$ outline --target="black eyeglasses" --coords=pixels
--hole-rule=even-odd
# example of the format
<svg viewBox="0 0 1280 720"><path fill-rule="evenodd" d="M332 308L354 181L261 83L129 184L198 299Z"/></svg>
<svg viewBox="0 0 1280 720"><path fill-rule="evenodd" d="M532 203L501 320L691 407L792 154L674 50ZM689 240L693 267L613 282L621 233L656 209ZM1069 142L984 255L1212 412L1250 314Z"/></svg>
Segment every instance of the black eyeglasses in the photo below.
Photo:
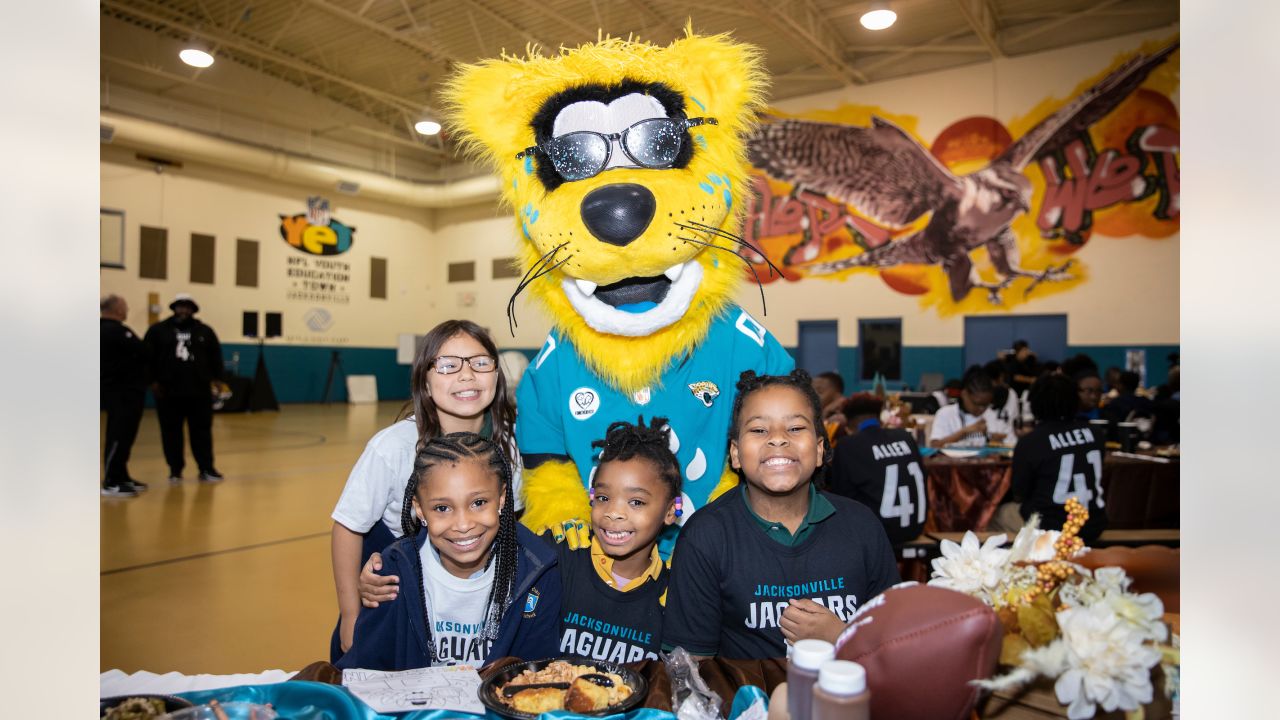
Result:
<svg viewBox="0 0 1280 720"><path fill-rule="evenodd" d="M683 145L685 130L705 124L718 125L716 118L692 118L686 119L654 118L637 122L619 133L604 134L592 131L576 131L554 138L543 144L529 147L517 154L516 158L521 159L537 151L547 157L561 176L567 181L583 180L599 174L609 163L614 141L619 141L623 153L640 167L651 169L670 167L675 161Z"/></svg>
<svg viewBox="0 0 1280 720"><path fill-rule="evenodd" d="M454 374L460 371L464 363L470 366L473 371L479 373L489 373L495 371L498 366L494 357L487 355L478 355L469 357L445 356L437 357L433 363L433 367L438 374Z"/></svg>

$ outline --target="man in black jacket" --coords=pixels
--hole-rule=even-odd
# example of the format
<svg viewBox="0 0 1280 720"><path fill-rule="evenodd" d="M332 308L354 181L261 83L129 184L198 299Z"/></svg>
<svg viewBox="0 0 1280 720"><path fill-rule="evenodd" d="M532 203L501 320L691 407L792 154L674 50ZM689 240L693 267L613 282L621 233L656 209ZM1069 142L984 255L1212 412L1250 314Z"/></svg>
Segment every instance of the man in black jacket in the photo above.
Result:
<svg viewBox="0 0 1280 720"><path fill-rule="evenodd" d="M128 315L128 305L124 298L111 294L100 301L100 407L107 415L104 451L104 477L102 495L112 497L131 497L148 488L146 484L129 477L127 464L143 413L146 386L145 352L142 340L129 328L123 324Z"/></svg>
<svg viewBox="0 0 1280 720"><path fill-rule="evenodd" d="M145 338L165 457L170 469L170 482L181 482L184 465L183 420L189 429L192 453L199 469L199 479L204 482L215 482L224 479L213 465L211 382L223 378L223 360L219 340L212 329L193 317L200 309L189 294L178 294L169 306L174 315L150 327Z"/></svg>

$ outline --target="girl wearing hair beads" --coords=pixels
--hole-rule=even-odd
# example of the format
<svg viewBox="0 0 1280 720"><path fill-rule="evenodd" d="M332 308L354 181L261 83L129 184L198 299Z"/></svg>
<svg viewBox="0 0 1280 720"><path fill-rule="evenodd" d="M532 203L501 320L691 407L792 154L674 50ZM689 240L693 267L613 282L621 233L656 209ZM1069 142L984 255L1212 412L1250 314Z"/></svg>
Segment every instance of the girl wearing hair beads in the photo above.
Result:
<svg viewBox="0 0 1280 720"><path fill-rule="evenodd" d="M663 647L681 646L696 657L718 655L732 659L784 658L787 643L810 637L835 642L857 609L899 580L893 549L877 516L856 501L816 490L831 453L822 423L820 402L806 371L796 370L788 375L759 375L747 370L738 381L730 428L730 461L745 481L693 515L683 527L674 552L663 633Z"/></svg>
<svg viewBox="0 0 1280 720"><path fill-rule="evenodd" d="M515 521L510 465L500 446L473 433L453 433L428 440L419 451L403 497L402 538L383 551L384 570L406 579L395 599L362 611L356 623L353 644L336 665L341 668L400 670L442 665L468 664L480 667L490 658L513 656L529 659L556 655L562 582L554 551Z"/></svg>
<svg viewBox="0 0 1280 720"><path fill-rule="evenodd" d="M604 439L592 442L601 451L589 491L593 537L589 546L574 550L566 543L556 544L564 585L560 653L619 663L658 658L668 574L657 548L658 534L682 515L681 468L671 450L667 418L652 418L647 427L641 417L635 425L615 421L608 428Z"/></svg>

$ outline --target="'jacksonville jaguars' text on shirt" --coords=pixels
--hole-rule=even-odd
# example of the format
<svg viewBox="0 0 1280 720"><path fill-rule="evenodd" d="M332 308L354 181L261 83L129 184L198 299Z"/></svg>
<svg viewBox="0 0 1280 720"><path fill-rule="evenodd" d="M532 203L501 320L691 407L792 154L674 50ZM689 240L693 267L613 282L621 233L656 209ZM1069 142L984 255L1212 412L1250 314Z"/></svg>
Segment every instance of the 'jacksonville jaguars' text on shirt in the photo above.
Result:
<svg viewBox="0 0 1280 720"><path fill-rule="evenodd" d="M836 512L812 526L812 533L791 547L766 536L741 495L742 484L721 496L690 522L681 534L672 563L662 640L663 647L683 647L693 655L717 655L731 659L785 658L786 648L779 621L792 598L808 598L822 605L846 623L869 600L900 581L894 552L876 516L861 504L844 497L823 493Z"/></svg>

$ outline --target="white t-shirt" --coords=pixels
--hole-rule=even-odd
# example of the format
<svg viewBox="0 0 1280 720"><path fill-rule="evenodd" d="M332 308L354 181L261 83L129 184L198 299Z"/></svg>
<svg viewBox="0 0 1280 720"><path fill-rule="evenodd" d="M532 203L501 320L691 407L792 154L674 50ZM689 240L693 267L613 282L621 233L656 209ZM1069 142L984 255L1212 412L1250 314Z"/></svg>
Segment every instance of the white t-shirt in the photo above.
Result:
<svg viewBox="0 0 1280 720"><path fill-rule="evenodd" d="M395 537L402 537L401 520L404 492L413 469L418 435L415 421L412 417L397 422L373 435L352 470L331 517L352 532L363 534L381 519ZM517 459L513 472L513 490L517 512L524 506L521 495L522 479L521 467Z"/></svg>
<svg viewBox="0 0 1280 720"><path fill-rule="evenodd" d="M431 634L436 654L436 665L450 665L467 664L480 668L488 653L488 644L481 641L490 592L494 580L496 562L490 562L486 568L468 578L459 578L451 574L443 567L438 553L429 541L424 543L420 553L423 570L423 589L431 624Z"/></svg>
<svg viewBox="0 0 1280 720"><path fill-rule="evenodd" d="M930 441L939 440L955 433L981 419L986 419L987 435L980 433L971 434L951 444L966 447L981 447L986 445L988 435L1004 433L1004 442L1013 442L1012 426L1000 420L995 411L990 406L979 416L970 415L962 409L960 402L941 408L935 415L929 437Z"/></svg>

